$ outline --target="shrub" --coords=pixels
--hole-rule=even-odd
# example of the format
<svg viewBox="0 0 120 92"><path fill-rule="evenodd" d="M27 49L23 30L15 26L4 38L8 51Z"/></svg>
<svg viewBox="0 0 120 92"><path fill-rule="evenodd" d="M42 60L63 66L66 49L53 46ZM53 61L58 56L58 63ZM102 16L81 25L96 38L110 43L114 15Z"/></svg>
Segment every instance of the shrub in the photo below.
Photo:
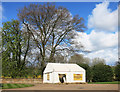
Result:
<svg viewBox="0 0 120 92"><path fill-rule="evenodd" d="M113 73L112 68L108 65L100 64L96 64L98 65L94 65L92 69L93 75L93 82L106 82L114 80L113 79Z"/></svg>
<svg viewBox="0 0 120 92"><path fill-rule="evenodd" d="M117 81L120 81L120 63L118 63L115 67L115 76Z"/></svg>

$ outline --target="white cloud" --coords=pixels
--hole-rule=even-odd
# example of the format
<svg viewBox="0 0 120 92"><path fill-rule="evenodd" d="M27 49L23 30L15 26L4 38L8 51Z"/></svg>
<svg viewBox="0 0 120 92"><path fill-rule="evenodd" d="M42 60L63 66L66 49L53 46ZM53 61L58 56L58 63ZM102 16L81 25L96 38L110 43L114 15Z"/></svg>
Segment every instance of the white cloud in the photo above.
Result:
<svg viewBox="0 0 120 92"><path fill-rule="evenodd" d="M90 34L82 33L79 32L78 35L75 40L77 43L81 43L80 42L84 45L85 49L85 50L94 51L95 51L108 48L112 48L117 47L118 41L118 32L114 33L116 34L111 33L101 32L97 32L93 30Z"/></svg>
<svg viewBox="0 0 120 92"><path fill-rule="evenodd" d="M90 58L91 59L95 58L96 57L102 58L106 60L106 64L113 65L118 59L118 32L117 28L118 26L118 9L117 9L113 11L110 9L108 9L109 3L107 2L102 2L104 3L97 4L95 8L92 10L92 14L88 16L88 26L89 30L91 28L93 29L90 34L82 33L78 32L78 36L77 36L75 41L77 42L75 43L82 43L84 45L84 49L92 52L85 54L85 56Z"/></svg>
<svg viewBox="0 0 120 92"><path fill-rule="evenodd" d="M86 54L86 56L92 59L96 57L102 58L106 60L106 64L112 65L116 64L115 63L118 59L118 49L116 48L106 48L108 49L100 50L90 53Z"/></svg>
<svg viewBox="0 0 120 92"><path fill-rule="evenodd" d="M91 52L87 54L84 55L90 58L91 59L95 58L96 57L104 58L105 59L107 64L114 64L115 62L116 60L117 62L118 57L117 59L118 51L118 32L117 32L113 34L114 33L99 32L92 30L93 31L89 34L78 32L78 36L76 36L75 42L78 43L82 43L84 47L84 50L87 50Z"/></svg>
<svg viewBox="0 0 120 92"><path fill-rule="evenodd" d="M85 33L77 32L78 34L74 40L74 43L80 45L82 44L83 45L85 50L91 51L93 47L92 48L92 44L89 38L90 38L89 35L88 35Z"/></svg>
<svg viewBox="0 0 120 92"><path fill-rule="evenodd" d="M106 1L106 2L101 3L96 5L96 8L93 9L92 14L93 15L89 15L88 18L88 26L89 28L93 28L97 31L107 31L112 32L117 31L118 21L118 9L117 9L113 11L110 9L108 9L109 4L110 3Z"/></svg>

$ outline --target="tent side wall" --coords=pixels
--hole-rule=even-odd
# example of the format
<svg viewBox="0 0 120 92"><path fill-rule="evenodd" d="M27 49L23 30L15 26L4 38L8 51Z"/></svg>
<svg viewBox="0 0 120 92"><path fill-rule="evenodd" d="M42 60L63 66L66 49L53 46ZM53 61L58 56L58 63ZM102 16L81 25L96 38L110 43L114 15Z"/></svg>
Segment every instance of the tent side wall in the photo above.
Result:
<svg viewBox="0 0 120 92"><path fill-rule="evenodd" d="M70 72L55 72L54 71L53 76L54 74L53 79L54 77L53 81L54 79L53 83L60 83L59 76L57 75L62 74L66 74L66 81L64 82L66 82L70 81L70 77L68 76L70 76Z"/></svg>
<svg viewBox="0 0 120 92"><path fill-rule="evenodd" d="M80 71L82 72L71 72L71 78L70 76L71 80L70 83L77 83L82 82L86 82L86 78L85 71ZM73 78L76 76L74 75L81 75L81 80Z"/></svg>
<svg viewBox="0 0 120 92"><path fill-rule="evenodd" d="M82 72L53 72L53 82L51 83L60 83L59 78L59 76L57 75L62 74L66 74L66 81L64 82L69 83L75 83L79 82L77 83L82 82L86 82L85 71L80 71ZM82 74L82 80L74 80L74 74Z"/></svg>
<svg viewBox="0 0 120 92"><path fill-rule="evenodd" d="M43 76L43 83L53 83L53 72L49 72L51 73L44 73Z"/></svg>

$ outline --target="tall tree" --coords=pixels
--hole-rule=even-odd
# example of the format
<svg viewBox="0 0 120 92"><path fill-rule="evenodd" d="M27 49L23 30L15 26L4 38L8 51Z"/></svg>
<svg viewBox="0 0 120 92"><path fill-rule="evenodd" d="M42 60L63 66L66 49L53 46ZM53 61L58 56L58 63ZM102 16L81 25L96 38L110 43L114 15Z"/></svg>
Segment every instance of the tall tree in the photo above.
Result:
<svg viewBox="0 0 120 92"><path fill-rule="evenodd" d="M90 59L86 57L83 56L85 55L79 54L75 54L72 56L71 57L69 61L71 63L75 63L80 64L81 63L88 64L89 66L90 60Z"/></svg>
<svg viewBox="0 0 120 92"><path fill-rule="evenodd" d="M78 15L72 16L71 14L66 8L62 7L56 7L56 6L49 3L41 5L37 4L31 4L27 7L25 7L19 10L18 16L22 23L24 24L25 28L25 29L29 30L29 32L32 36L32 38L36 44L37 48L39 48L41 58L42 58L41 66L44 66L45 59L47 58L48 60L48 62L55 62L54 57L56 53L56 52L67 51L74 51L72 47L72 43L73 43L71 39L74 38L75 34L75 31L78 31L83 32L85 28L83 18L79 17Z"/></svg>
<svg viewBox="0 0 120 92"><path fill-rule="evenodd" d="M100 63L98 64L97 64L92 67L93 81L94 82L103 82L112 81L113 79L113 72L112 68L108 65L105 65Z"/></svg>
<svg viewBox="0 0 120 92"><path fill-rule="evenodd" d="M55 57L55 62L60 63L67 63L67 58L64 56L60 54L56 54Z"/></svg>
<svg viewBox="0 0 120 92"><path fill-rule="evenodd" d="M92 65L93 66L99 64L104 64L105 66L105 60L101 58L97 58L99 57L95 58L92 60L91 66Z"/></svg>
<svg viewBox="0 0 120 92"><path fill-rule="evenodd" d="M2 50L3 48L2 53L2 67L3 75L15 77L17 76L21 76L22 75L21 71L22 72L24 68L26 63L25 64L27 53L28 53L29 45L29 40L27 40L31 37L29 36L26 41L25 39L24 39L22 35L23 35L22 32L22 30L21 30L19 21L15 20L11 20L13 21L10 21L3 23L2 34ZM27 35L26 36L27 38Z"/></svg>
<svg viewBox="0 0 120 92"><path fill-rule="evenodd" d="M120 62L117 62L116 66L115 67L115 72L116 80L119 81L120 81Z"/></svg>

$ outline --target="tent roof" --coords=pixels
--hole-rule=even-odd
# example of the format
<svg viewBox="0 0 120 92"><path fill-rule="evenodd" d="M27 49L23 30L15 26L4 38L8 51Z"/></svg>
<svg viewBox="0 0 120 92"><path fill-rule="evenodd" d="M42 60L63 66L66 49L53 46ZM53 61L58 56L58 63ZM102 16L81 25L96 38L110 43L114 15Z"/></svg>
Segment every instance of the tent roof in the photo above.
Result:
<svg viewBox="0 0 120 92"><path fill-rule="evenodd" d="M53 72L53 71L58 72L70 72L71 71L76 72L81 71L85 71L85 69L84 69L78 65L76 64L72 64L58 63L48 63L44 71L44 73Z"/></svg>

